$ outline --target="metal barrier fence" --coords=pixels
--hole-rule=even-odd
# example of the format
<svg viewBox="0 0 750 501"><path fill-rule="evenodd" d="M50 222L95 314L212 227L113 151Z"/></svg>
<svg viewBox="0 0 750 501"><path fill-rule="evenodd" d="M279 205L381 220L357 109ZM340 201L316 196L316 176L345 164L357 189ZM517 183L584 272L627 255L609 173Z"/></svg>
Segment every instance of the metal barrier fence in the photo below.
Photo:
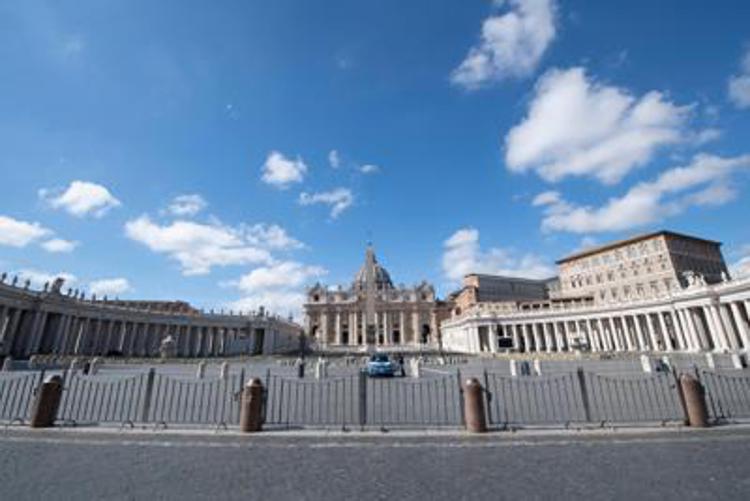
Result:
<svg viewBox="0 0 750 501"><path fill-rule="evenodd" d="M356 375L315 380L293 379L272 374L266 375L265 424L290 427L315 426L359 427L376 426L381 428L419 426L461 426L463 422L463 406L459 374L426 379L387 378L381 379L368 378L363 371Z"/></svg>
<svg viewBox="0 0 750 501"><path fill-rule="evenodd" d="M460 372L455 375L448 375L435 378L413 379L400 378L378 379L368 378L366 386L366 424L378 426L382 428L393 427L404 427L425 425L432 426L462 426L464 422Z"/></svg>
<svg viewBox="0 0 750 501"><path fill-rule="evenodd" d="M269 371L266 376L263 413L266 425L290 427L377 427L460 426L464 424L461 372L433 377L372 379L364 373L318 380L292 378L273 375ZM515 377L483 372L488 423L496 427L535 425L566 426L575 423L662 423L685 420L685 413L675 374L670 372L622 375L589 373L580 369L572 373ZM79 423L164 424L185 424L225 426L238 424L240 409L239 397L245 382L245 371L222 378L189 379L159 374L153 370L125 375L100 375L66 374L58 420ZM694 371L705 388L709 415L715 421L750 418L750 371L701 370ZM44 378L44 371L0 374L0 421L28 421L35 393Z"/></svg>
<svg viewBox="0 0 750 501"><path fill-rule="evenodd" d="M218 426L226 426L232 424L239 424L240 402L240 396L244 380L244 372L239 375L230 375L224 379L220 378L210 379L183 379L157 374L155 380L152 391L153 396L150 407L144 414L144 422L153 422L159 424L210 424Z"/></svg>
<svg viewBox="0 0 750 501"><path fill-rule="evenodd" d="M146 402L146 393L150 372L124 376L91 376L75 373L65 378L63 393L58 412L58 420L77 424L94 423L127 423L132 424L141 420Z"/></svg>
<svg viewBox="0 0 750 501"><path fill-rule="evenodd" d="M485 373L485 387L487 394L488 423L502 427L528 425L559 425L568 426L573 423L661 423L684 420L685 416L675 378L672 374L662 373L647 375L604 375L579 371L572 373L536 376L512 377Z"/></svg>
<svg viewBox="0 0 750 501"><path fill-rule="evenodd" d="M44 376L44 371L29 373L6 373L0 374L0 421L9 423L16 422L25 422L29 419L31 410L30 408L35 394L35 390L42 381Z"/></svg>
<svg viewBox="0 0 750 501"><path fill-rule="evenodd" d="M265 385L265 424L289 427L312 426L339 426L343 428L361 424L360 399L360 384L358 376L333 377L322 380L314 380L292 379L267 373Z"/></svg>
<svg viewBox="0 0 750 501"><path fill-rule="evenodd" d="M735 420L739 418L750 418L750 374L746 371L738 371L698 370L699 379L703 382L706 393L706 397L709 416L713 421L730 420Z"/></svg>
<svg viewBox="0 0 750 501"><path fill-rule="evenodd" d="M504 376L484 373L487 402L488 423L502 426L502 427L526 425L553 425L587 421L580 383L576 373L521 377Z"/></svg>
<svg viewBox="0 0 750 501"><path fill-rule="evenodd" d="M590 411L589 421L604 423L631 423L650 422L664 423L672 421L684 421L685 417L677 381L673 373L661 373L652 374L624 375L615 376L585 373L585 389Z"/></svg>

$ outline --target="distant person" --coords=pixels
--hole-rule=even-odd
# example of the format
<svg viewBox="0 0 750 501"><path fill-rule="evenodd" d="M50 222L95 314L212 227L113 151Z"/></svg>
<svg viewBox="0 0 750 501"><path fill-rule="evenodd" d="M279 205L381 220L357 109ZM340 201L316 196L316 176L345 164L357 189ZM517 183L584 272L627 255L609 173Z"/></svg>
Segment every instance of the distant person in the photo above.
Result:
<svg viewBox="0 0 750 501"><path fill-rule="evenodd" d="M403 355L400 354L397 359L400 369L400 374L401 378L406 376L405 367L405 363Z"/></svg>

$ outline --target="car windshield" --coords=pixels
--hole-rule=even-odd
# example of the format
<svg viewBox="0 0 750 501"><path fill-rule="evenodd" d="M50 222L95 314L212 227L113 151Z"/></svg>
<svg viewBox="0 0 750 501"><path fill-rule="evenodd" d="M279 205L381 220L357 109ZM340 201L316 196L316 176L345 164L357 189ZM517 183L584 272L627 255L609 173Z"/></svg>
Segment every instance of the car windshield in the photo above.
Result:
<svg viewBox="0 0 750 501"><path fill-rule="evenodd" d="M384 354L383 354L372 355L371 360L373 362L388 362L389 360L388 356Z"/></svg>

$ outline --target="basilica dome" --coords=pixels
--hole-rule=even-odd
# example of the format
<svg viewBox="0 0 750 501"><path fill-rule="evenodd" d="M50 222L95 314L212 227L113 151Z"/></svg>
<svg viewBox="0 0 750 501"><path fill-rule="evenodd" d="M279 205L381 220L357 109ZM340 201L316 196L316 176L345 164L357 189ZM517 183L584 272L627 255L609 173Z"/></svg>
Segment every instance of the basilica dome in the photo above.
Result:
<svg viewBox="0 0 750 501"><path fill-rule="evenodd" d="M353 286L354 290L365 290L367 286L368 269L371 268L376 290L393 289L394 287L390 276L387 270L378 263L373 251L372 247L368 247L364 264L360 268L354 277Z"/></svg>

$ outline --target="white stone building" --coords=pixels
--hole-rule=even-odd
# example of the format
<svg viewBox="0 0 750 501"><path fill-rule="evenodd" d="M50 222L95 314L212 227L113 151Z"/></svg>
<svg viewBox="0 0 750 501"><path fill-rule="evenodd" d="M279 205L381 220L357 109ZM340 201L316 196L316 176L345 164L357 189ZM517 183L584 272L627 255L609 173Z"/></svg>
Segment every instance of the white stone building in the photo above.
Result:
<svg viewBox="0 0 750 501"><path fill-rule="evenodd" d="M448 311L436 298L434 287L425 281L411 288L395 287L387 270L378 263L372 247L368 246L364 263L355 275L351 286L345 289L341 287L332 290L318 283L308 290L305 308L307 334L316 349L356 349L368 346L399 348L437 348L439 341L438 331L439 317L444 311L446 316Z"/></svg>
<svg viewBox="0 0 750 501"><path fill-rule="evenodd" d="M717 243L671 232L658 232L599 247L560 260L560 289L551 291L548 300L527 301L477 302L441 324L443 346L446 350L473 353L509 350L524 352L557 352L581 349L597 352L638 352L707 351L724 352L750 349L750 279L730 280Z"/></svg>

